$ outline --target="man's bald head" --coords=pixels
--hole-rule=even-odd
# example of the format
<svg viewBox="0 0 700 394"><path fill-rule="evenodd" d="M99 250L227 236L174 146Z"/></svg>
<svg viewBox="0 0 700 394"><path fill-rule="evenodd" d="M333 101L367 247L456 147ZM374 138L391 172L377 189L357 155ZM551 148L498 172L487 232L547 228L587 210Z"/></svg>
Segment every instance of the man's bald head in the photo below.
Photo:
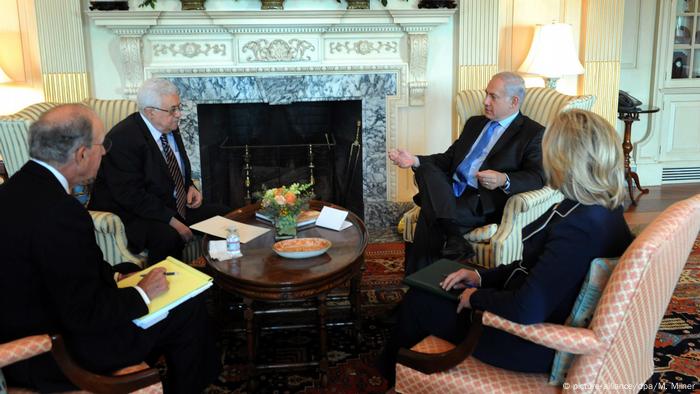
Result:
<svg viewBox="0 0 700 394"><path fill-rule="evenodd" d="M101 122L93 110L81 104L64 104L53 108L46 112L34 123L29 128L29 152L31 157L46 162L55 166L60 166L67 163L74 152L81 146L89 146L93 145L94 129L101 128Z"/></svg>

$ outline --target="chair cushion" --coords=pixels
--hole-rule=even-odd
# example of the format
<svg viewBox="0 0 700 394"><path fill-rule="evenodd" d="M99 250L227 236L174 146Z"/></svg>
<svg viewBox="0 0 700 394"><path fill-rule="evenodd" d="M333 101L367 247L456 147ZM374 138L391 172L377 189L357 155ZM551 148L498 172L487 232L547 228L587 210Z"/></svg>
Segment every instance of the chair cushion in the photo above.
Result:
<svg viewBox="0 0 700 394"><path fill-rule="evenodd" d="M588 327L606 284L619 259L601 258L596 258L591 263L590 269L582 285L582 287L571 312L565 324L572 327ZM564 383L568 371L574 359L574 354L559 351L556 352L551 373L549 379L549 384L554 385L560 385Z"/></svg>

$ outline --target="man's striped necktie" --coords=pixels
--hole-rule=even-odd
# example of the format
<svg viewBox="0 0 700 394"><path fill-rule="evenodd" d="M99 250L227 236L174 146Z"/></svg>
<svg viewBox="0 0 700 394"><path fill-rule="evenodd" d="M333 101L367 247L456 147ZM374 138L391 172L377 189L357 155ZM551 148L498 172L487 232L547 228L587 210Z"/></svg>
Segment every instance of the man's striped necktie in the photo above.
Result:
<svg viewBox="0 0 700 394"><path fill-rule="evenodd" d="M181 172L176 158L168 143L166 134L162 134L160 138L170 175L175 185L176 204L178 213L184 220L186 212L186 192L182 173Z"/></svg>

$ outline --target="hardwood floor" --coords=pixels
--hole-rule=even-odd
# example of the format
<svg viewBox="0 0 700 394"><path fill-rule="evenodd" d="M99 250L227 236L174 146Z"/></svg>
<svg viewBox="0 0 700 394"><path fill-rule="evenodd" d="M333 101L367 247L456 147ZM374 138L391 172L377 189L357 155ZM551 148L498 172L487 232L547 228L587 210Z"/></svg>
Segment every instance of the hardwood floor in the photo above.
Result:
<svg viewBox="0 0 700 394"><path fill-rule="evenodd" d="M637 205L631 205L629 197L625 203L626 208L625 217L630 227L645 226L648 224L666 208L677 201L688 198L696 194L700 193L700 183L688 183L686 184L679 184L656 186L649 187L649 193L640 196L638 191L635 197L637 200Z"/></svg>

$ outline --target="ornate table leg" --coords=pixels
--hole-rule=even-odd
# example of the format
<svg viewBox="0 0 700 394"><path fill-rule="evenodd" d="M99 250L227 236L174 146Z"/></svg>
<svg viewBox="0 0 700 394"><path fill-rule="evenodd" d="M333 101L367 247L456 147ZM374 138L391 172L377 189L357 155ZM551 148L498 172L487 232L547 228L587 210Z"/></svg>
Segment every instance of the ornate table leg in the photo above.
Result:
<svg viewBox="0 0 700 394"><path fill-rule="evenodd" d="M248 372L250 377L248 385L251 392L255 392L257 387L257 369L255 365L255 345L254 318L254 312L252 308L252 299L245 297L243 301L245 305L244 318L246 324L245 328L247 339L248 367Z"/></svg>
<svg viewBox="0 0 700 394"><path fill-rule="evenodd" d="M633 195L632 186L634 181L635 186L643 195L650 191L641 187L637 173L631 170L631 154L633 147L631 140L631 130L633 122L639 119L639 113L621 113L619 118L625 123L625 127L622 147L623 149L624 160L625 178L627 182L629 195L633 205L636 205L637 203Z"/></svg>
<svg viewBox="0 0 700 394"><path fill-rule="evenodd" d="M353 276L350 282L350 294L351 310L354 315L355 322L354 327L355 331L356 343L359 346L362 341L362 319L361 302L362 302L360 285L362 276L365 269L364 257L361 256L362 261L358 273Z"/></svg>
<svg viewBox="0 0 700 394"><path fill-rule="evenodd" d="M320 344L320 358L319 362L320 376L320 383L321 387L326 387L327 383L328 360L327 355L327 331L326 322L327 312L326 295L322 294L317 297L318 307L319 326Z"/></svg>

